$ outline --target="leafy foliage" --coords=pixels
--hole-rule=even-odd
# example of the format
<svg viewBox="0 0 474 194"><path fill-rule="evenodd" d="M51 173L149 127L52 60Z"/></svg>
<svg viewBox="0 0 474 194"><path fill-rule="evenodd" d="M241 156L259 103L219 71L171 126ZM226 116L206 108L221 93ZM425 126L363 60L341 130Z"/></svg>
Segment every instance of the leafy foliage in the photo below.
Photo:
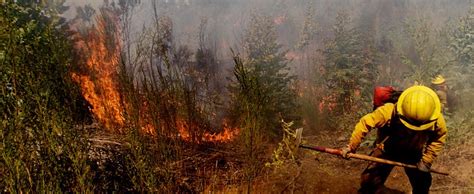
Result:
<svg viewBox="0 0 474 194"><path fill-rule="evenodd" d="M474 52L473 48L474 44L474 6L471 6L469 11L465 16L461 17L454 28L449 35L449 49L452 53L453 61L444 69L447 76L447 83L450 88L448 96L448 100L454 101L457 106L453 107L455 109L452 116L449 117L448 122L448 127L451 131L451 140L453 141L452 145L468 143L472 143L472 128L474 125L472 118L474 114L473 107L474 109L474 88L473 90L474 82L473 83L474 76ZM452 105L450 103L450 110Z"/></svg>
<svg viewBox="0 0 474 194"><path fill-rule="evenodd" d="M474 53L473 49L474 35L474 6L471 6L468 14L460 19L458 26L454 31L451 38L451 43L450 47L455 54L457 62L463 66L467 66L466 70L473 70L472 64L474 63ZM469 69L469 65L471 65Z"/></svg>
<svg viewBox="0 0 474 194"><path fill-rule="evenodd" d="M442 39L435 32L432 25L427 20L419 17L418 19L408 20L406 24L406 31L409 37L410 42L405 50L414 51L409 54L402 55L402 62L409 67L409 71L406 73L406 77L410 80L416 81L421 84L428 84L435 75L439 74L442 68L446 65L448 61L445 54L443 54L442 47L435 46L440 42L436 41Z"/></svg>
<svg viewBox="0 0 474 194"><path fill-rule="evenodd" d="M297 162L297 152L299 148L299 145L296 145L295 142L296 134L296 130L292 129L293 122L287 123L283 121L282 122L282 128L284 132L283 138L282 138L281 142L278 143L278 145L277 149L273 151L272 157L272 161L265 164L265 166L269 167L278 168L282 167L286 164L298 163Z"/></svg>
<svg viewBox="0 0 474 194"><path fill-rule="evenodd" d="M87 143L73 126L85 112L82 107L80 94L73 86L68 73L71 61L71 44L61 29L62 23L54 9L44 9L40 6L22 1L17 4L13 3L0 4L0 36L1 40L0 69L1 88L0 93L1 121L0 126L2 143L0 144L2 156L0 160L0 173L2 177L0 184L1 190L11 192L49 191L88 191L91 187L89 169L87 162Z"/></svg>
<svg viewBox="0 0 474 194"><path fill-rule="evenodd" d="M453 87L458 90L464 90L472 88L472 81L474 73L474 50L473 46L474 42L474 6L471 6L469 12L466 16L462 17L457 24L457 28L452 31L450 37L450 42L449 49L453 54L455 63L447 68L448 73L453 77L456 77L452 84L454 85Z"/></svg>
<svg viewBox="0 0 474 194"><path fill-rule="evenodd" d="M258 156L259 152L262 152L262 145L264 138L264 134L266 134L264 123L264 118L262 114L262 110L265 105L266 97L261 90L261 84L256 73L256 72L250 70L238 55L234 55L234 59L235 65L233 70L237 83L230 88L232 92L232 102L236 103L239 107L233 109L238 116L238 120L235 122L239 123L242 133L241 137L245 156L246 154L246 171L245 173L249 184L258 173L263 162L258 160Z"/></svg>

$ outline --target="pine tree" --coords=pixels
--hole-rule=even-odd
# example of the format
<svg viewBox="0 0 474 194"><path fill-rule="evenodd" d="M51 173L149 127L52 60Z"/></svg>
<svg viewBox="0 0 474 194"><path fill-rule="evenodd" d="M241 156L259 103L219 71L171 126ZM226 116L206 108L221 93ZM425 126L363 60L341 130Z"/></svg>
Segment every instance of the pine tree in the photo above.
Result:
<svg viewBox="0 0 474 194"><path fill-rule="evenodd" d="M282 50L282 46L277 41L277 36L274 24L269 16L257 14L252 14L249 25L245 32L244 41L244 49L247 55L249 61L248 68L255 74L259 84L259 89L261 94L262 102L264 103L261 114L262 114L266 124L266 130L274 132L280 131L280 119L289 120L299 120L295 113L297 108L296 97L296 92L289 87L295 78L289 74L288 62L285 57L286 52Z"/></svg>
<svg viewBox="0 0 474 194"><path fill-rule="evenodd" d="M315 37L319 31L319 27L314 15L315 11L314 6L310 3L305 11L305 17L302 29L300 33L300 39L297 46L298 49L302 49L309 45L312 40L314 40Z"/></svg>
<svg viewBox="0 0 474 194"><path fill-rule="evenodd" d="M339 12L336 18L336 23L333 27L334 34L334 38L326 43L326 48L323 52L326 61L324 65L324 72L323 76L328 93L334 99L334 103L337 102L334 113L336 114L347 113L351 112L359 101L358 99L362 88L363 89L371 89L370 84L374 73L370 71L371 65L370 60L364 54L363 48L358 30L351 26L351 18L344 12Z"/></svg>

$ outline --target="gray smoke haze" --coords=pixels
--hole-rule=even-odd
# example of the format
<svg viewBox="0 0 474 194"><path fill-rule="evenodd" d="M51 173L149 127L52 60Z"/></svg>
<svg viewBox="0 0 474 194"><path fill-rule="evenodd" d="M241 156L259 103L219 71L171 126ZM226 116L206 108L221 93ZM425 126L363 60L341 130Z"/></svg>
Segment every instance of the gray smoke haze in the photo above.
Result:
<svg viewBox="0 0 474 194"><path fill-rule="evenodd" d="M299 42L305 19L305 15L310 9L312 19L317 26L314 30L316 35L309 48L316 50L322 48L326 39L332 37L332 28L335 22L336 16L339 12L346 12L352 19L352 25L360 30L364 34L371 34L376 41L381 41L390 36L385 32L389 31L396 33L403 30L403 24L410 19L426 18L434 29L442 29L449 21L455 21L461 16L465 15L473 3L469 0L313 0L183 0L141 0L131 11L132 15L131 22L131 36L136 39L143 28L152 24L154 17L153 2L157 4L157 14L161 16L165 15L171 18L173 23L173 33L174 41L179 45L186 45L191 48L196 48L198 43L199 26L204 17L208 20L206 29L209 43L215 46L220 58L230 58L230 48L238 49L240 47L244 30L251 14L256 12L266 14L273 18L278 35L279 42L285 50L288 50L295 55L293 63L297 66L305 62L301 60L301 52L294 51ZM106 2L110 3L114 0L68 0L66 4L71 9L63 15L70 19L75 17L77 7L90 6L97 9ZM303 74L307 71L302 69L299 74Z"/></svg>
<svg viewBox="0 0 474 194"><path fill-rule="evenodd" d="M173 21L174 35L178 43L196 44L197 31L202 18L208 18L208 31L212 32L221 46L231 46L239 40L249 16L252 12L260 12L270 15L274 18L279 34L281 44L289 48L294 45L297 40L303 24L305 12L309 5L313 7L315 19L318 23L322 33L328 34L338 12L345 11L352 17L356 25L374 20L379 29L389 24L403 21L407 17L419 16L430 18L435 27L443 26L449 18L454 19L466 13L470 4L470 0L320 0L316 1L306 0L156 0L158 7L158 15L169 15ZM133 10L132 29L138 32L153 21L153 11L152 0L141 0ZM113 2L113 0L69 0L65 3L71 8L63 15L68 18L73 18L76 14L76 8L88 5L97 9L106 2Z"/></svg>

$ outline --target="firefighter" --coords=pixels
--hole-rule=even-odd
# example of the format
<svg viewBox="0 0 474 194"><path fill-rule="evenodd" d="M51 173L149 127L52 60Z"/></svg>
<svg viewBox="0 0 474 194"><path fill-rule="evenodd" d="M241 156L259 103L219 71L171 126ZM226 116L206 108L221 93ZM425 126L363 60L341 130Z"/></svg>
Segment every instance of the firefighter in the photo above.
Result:
<svg viewBox="0 0 474 194"><path fill-rule="evenodd" d="M413 86L403 91L396 103L387 103L379 107L374 111L362 117L355 127L347 147L343 148L342 154L344 158L348 159L348 153L353 153L356 151L363 139L371 129L377 128L377 137L375 142L379 149L375 149L371 156L417 165L418 169L405 168L405 172L409 178L410 183L414 194L423 193L428 193L431 185L432 178L429 172L432 163L443 147L447 136L447 130L445 121L441 112L441 104L439 99L435 92L429 88L424 86ZM361 186L358 193L375 193L384 187L384 184L391 171L393 166L385 164L375 163L370 163L361 176Z"/></svg>
<svg viewBox="0 0 474 194"><path fill-rule="evenodd" d="M448 93L448 88L445 82L445 80L443 76L441 75L437 75L436 77L432 79L432 83L439 98L441 103L441 105L443 112L445 112L449 110L448 106L448 102L447 95L448 97L447 91Z"/></svg>

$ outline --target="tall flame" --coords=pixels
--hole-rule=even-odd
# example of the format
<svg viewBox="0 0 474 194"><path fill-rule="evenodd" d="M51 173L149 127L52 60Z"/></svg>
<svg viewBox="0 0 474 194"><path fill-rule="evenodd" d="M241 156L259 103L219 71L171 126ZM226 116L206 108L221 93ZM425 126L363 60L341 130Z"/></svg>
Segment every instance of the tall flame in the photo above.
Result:
<svg viewBox="0 0 474 194"><path fill-rule="evenodd" d="M124 123L124 118L122 114L123 109L120 97L115 80L117 79L117 70L120 54L120 45L118 39L119 35L117 30L113 30L113 37L107 37L106 33L106 23L103 18L97 17L97 27L90 30L89 34L82 44L76 45L85 52L87 56L85 65L88 71L84 76L76 73L72 73L72 78L81 85L82 94L85 98L92 106L91 110L100 122L104 124L107 129L111 129L115 127L121 127ZM115 44L107 45L107 38L113 38Z"/></svg>
<svg viewBox="0 0 474 194"><path fill-rule="evenodd" d="M118 74L118 67L121 49L119 29L117 29L117 25L112 25L115 29L110 29L103 17L96 17L97 22L96 27L91 29L87 37L82 41L77 43L76 47L84 52L86 56L85 65L86 70L84 74L72 73L73 80L80 84L82 93L85 98L92 106L91 110L94 115L107 129L111 130L115 129L120 130L126 123L123 112L127 107L127 103L122 101L117 82ZM184 140L197 143L208 142L228 142L238 135L240 131L238 128L230 128L225 121L223 124L223 131L219 133L211 133L207 132L203 134L200 140L192 139L190 130L192 130L191 126L183 120L178 119L176 126L178 129L179 137ZM139 122L142 132L153 135L156 135L157 130L151 121L153 119L149 113L149 103L143 98L139 112L141 120Z"/></svg>

